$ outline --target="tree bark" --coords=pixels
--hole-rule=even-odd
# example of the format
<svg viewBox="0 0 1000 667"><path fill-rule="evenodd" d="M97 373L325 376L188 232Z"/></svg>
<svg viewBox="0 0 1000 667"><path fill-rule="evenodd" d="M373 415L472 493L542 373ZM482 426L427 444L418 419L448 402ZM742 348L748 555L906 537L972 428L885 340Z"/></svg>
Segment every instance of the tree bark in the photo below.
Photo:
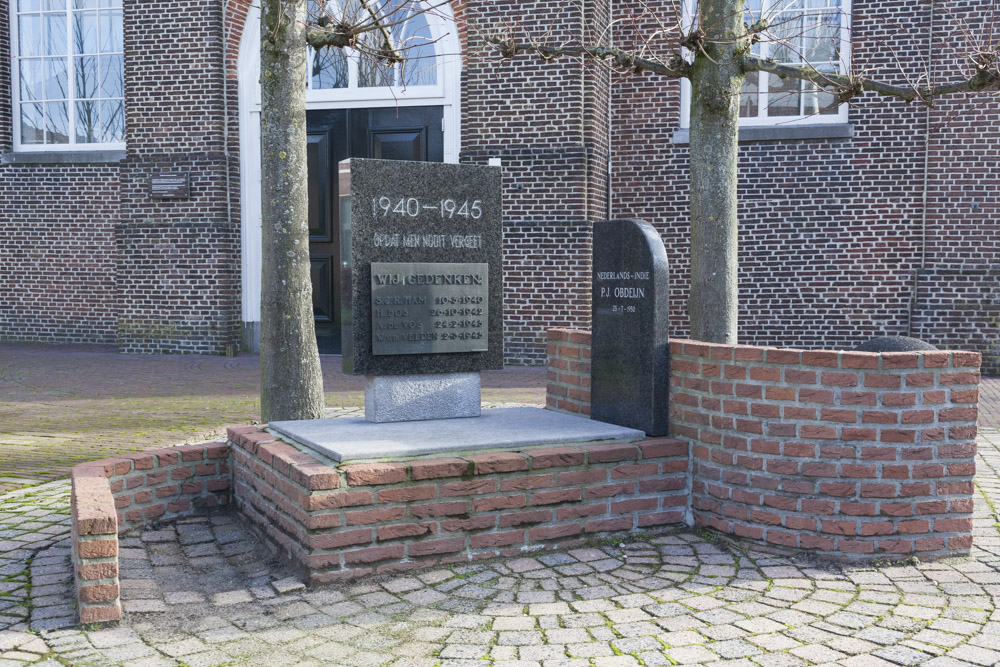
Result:
<svg viewBox="0 0 1000 667"><path fill-rule="evenodd" d="M737 339L738 270L737 259L737 170L740 91L744 76L739 60L739 51L747 40L737 38L743 34L743 0L701 0L699 24L705 35L703 50L696 50L691 75L690 135L691 271L689 304L690 334L692 339L720 343L735 343Z"/></svg>
<svg viewBox="0 0 1000 667"><path fill-rule="evenodd" d="M324 408L323 382L314 326L310 272L308 221L307 147L305 101L306 59L306 0L262 0L261 63L262 247L261 358L261 414L264 421L323 418Z"/></svg>

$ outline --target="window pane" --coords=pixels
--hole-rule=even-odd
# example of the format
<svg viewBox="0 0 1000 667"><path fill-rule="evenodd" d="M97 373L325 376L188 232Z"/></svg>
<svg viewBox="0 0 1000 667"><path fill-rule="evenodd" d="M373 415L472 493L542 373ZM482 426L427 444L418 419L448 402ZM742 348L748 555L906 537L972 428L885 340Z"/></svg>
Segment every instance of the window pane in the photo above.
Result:
<svg viewBox="0 0 1000 667"><path fill-rule="evenodd" d="M74 57L75 67L75 75L76 97L82 99L98 98L98 70L97 72L98 59L96 56Z"/></svg>
<svg viewBox="0 0 1000 667"><path fill-rule="evenodd" d="M754 72L746 75L741 91L740 98L740 117L758 117L758 86L760 73Z"/></svg>
<svg viewBox="0 0 1000 667"><path fill-rule="evenodd" d="M41 15L20 15L18 22L18 44L21 56L34 56L43 55L42 49L43 43L41 28Z"/></svg>
<svg viewBox="0 0 1000 667"><path fill-rule="evenodd" d="M96 101L85 101L76 103L76 142L81 143L93 143L97 141L97 130L99 126L99 119L100 103Z"/></svg>
<svg viewBox="0 0 1000 667"><path fill-rule="evenodd" d="M394 68L388 67L381 63L377 62L371 57L366 55L362 55L358 63L359 87L378 87L389 86L393 84L395 76L395 72Z"/></svg>
<svg viewBox="0 0 1000 667"><path fill-rule="evenodd" d="M114 53L123 51L122 24L122 10L105 10L100 13L100 53Z"/></svg>
<svg viewBox="0 0 1000 667"><path fill-rule="evenodd" d="M102 98L119 98L124 97L123 88L123 56L117 55L112 56L102 56L100 59L100 94Z"/></svg>
<svg viewBox="0 0 1000 667"><path fill-rule="evenodd" d="M98 53L98 14L96 11L74 12L74 49L76 54L91 54Z"/></svg>
<svg viewBox="0 0 1000 667"><path fill-rule="evenodd" d="M46 117L45 120L45 126L46 132L45 143L58 144L64 144L69 142L69 137L68 106L66 102L50 102L44 104Z"/></svg>
<svg viewBox="0 0 1000 667"><path fill-rule="evenodd" d="M105 143L114 142L124 142L124 106L122 101L105 101L101 103L101 133L98 140Z"/></svg>
<svg viewBox="0 0 1000 667"><path fill-rule="evenodd" d="M838 113L838 105L833 94L807 81L804 86L803 99L803 113L806 115L834 115Z"/></svg>
<svg viewBox="0 0 1000 667"><path fill-rule="evenodd" d="M18 12L35 11L39 11L41 7L41 0L19 0L18 5Z"/></svg>
<svg viewBox="0 0 1000 667"><path fill-rule="evenodd" d="M787 12L780 15L770 30L771 34L776 41L770 44L770 57L780 63L798 63L802 61L803 54L801 46L802 40L802 15Z"/></svg>
<svg viewBox="0 0 1000 667"><path fill-rule="evenodd" d="M57 14L44 14L45 34L45 51L46 55L67 55L66 30L66 18L64 13Z"/></svg>
<svg viewBox="0 0 1000 667"><path fill-rule="evenodd" d="M417 15L412 17L406 22L401 41L401 47L406 60L402 65L401 76L403 85L434 85L437 80L437 71L434 44L425 16Z"/></svg>
<svg viewBox="0 0 1000 667"><path fill-rule="evenodd" d="M62 58L47 58L44 62L45 84L45 98L50 100L67 99L69 90L68 88L67 67L66 60Z"/></svg>
<svg viewBox="0 0 1000 667"><path fill-rule="evenodd" d="M65 0L43 0L43 10L52 10L57 11L66 9L66 5Z"/></svg>
<svg viewBox="0 0 1000 667"><path fill-rule="evenodd" d="M98 6L98 0L74 0L74 9L96 9Z"/></svg>
<svg viewBox="0 0 1000 667"><path fill-rule="evenodd" d="M44 143L44 121L43 108L41 104L21 104L21 143L26 144L39 144Z"/></svg>
<svg viewBox="0 0 1000 667"><path fill-rule="evenodd" d="M44 93L43 78L43 61L40 59L22 59L20 62L19 77L20 83L20 96L22 101L28 101L41 99Z"/></svg>
<svg viewBox="0 0 1000 667"><path fill-rule="evenodd" d="M800 115L799 109L800 105L799 80L790 78L783 80L775 75L768 75L768 103L767 116L793 116Z"/></svg>
<svg viewBox="0 0 1000 667"><path fill-rule="evenodd" d="M360 41L362 45L359 56L358 65L359 87L378 87L391 86L395 81L395 68L388 66L382 61L376 59L370 54L380 52L383 47L383 40L379 31L371 31L363 34Z"/></svg>
<svg viewBox="0 0 1000 667"><path fill-rule="evenodd" d="M805 17L807 21L804 38L804 44L806 59L810 62L839 61L841 17L836 13L821 13Z"/></svg>
<svg viewBox="0 0 1000 667"><path fill-rule="evenodd" d="M315 53L313 62L312 77L312 89L327 89L346 88L348 84L348 60L341 50L332 48L325 48Z"/></svg>
<svg viewBox="0 0 1000 667"><path fill-rule="evenodd" d="M122 0L100 0L100 6L103 8L122 8Z"/></svg>

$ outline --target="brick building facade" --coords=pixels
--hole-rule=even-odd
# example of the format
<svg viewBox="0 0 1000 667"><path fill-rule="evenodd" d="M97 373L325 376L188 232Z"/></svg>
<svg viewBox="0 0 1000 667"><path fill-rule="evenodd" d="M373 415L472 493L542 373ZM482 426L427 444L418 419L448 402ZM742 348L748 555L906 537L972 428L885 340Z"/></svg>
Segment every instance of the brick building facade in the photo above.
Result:
<svg viewBox="0 0 1000 667"><path fill-rule="evenodd" d="M0 2L0 339L117 344L123 352L232 352L253 337L259 246L247 212L260 202L249 174L247 91L257 73L246 63L254 48L256 13L245 0L123 1L124 139L108 148L32 147L18 141L13 0ZM845 112L845 121L820 125L805 120L747 128L740 155L740 339L753 345L850 348L873 334L910 334L944 347L982 351L985 372L1000 372L1000 198L995 179L1000 156L1000 111L994 98L958 97L930 109L866 96ZM556 38L578 35L582 21L580 5L531 0L455 3L446 14L462 56L442 54L441 97L430 101L444 108L445 160L481 163L499 157L505 172L505 349L510 363L543 363L547 327L589 327L590 223L606 217L642 217L660 230L672 263L671 336L686 336L687 262L687 150L680 83L648 75L624 78L568 58L541 65L529 56L503 63L481 55L469 36L504 25L512 15L529 16ZM931 61L936 77L950 78L962 54L944 42L959 18L975 26L986 0L941 3L936 9L890 0L855 0L851 59L879 76L916 79ZM154 172L189 172L191 196L176 200L152 199L148 180ZM602 0L589 0L582 11L593 30L606 23L613 8ZM338 102L314 98L309 109L336 108Z"/></svg>

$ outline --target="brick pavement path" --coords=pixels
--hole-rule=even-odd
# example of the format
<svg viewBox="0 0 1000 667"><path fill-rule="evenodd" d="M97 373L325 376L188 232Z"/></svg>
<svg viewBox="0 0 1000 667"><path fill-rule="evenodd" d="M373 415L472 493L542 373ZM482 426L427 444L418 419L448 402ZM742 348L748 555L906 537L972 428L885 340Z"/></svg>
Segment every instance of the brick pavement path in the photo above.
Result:
<svg viewBox="0 0 1000 667"><path fill-rule="evenodd" d="M984 377L981 381L980 393L979 416L979 424L980 428L1000 429L1000 377Z"/></svg>
<svg viewBox="0 0 1000 667"><path fill-rule="evenodd" d="M227 515L181 521L124 538L121 556L123 600L127 615L120 627L97 630L72 626L71 573L67 544L67 483L62 481L0 497L0 667L30 664L48 667L85 664L148 667L163 665L344 665L355 667L631 667L677 664L707 664L746 667L813 665L856 667L926 666L953 667L1000 664L1000 516L1000 431L985 428L980 438L973 556L942 561L843 569L763 552L748 544L716 541L711 535L682 532L503 560L454 566L395 577L370 578L348 585L308 590L269 560Z"/></svg>
<svg viewBox="0 0 1000 667"><path fill-rule="evenodd" d="M119 453L208 440L224 432L224 426L258 420L259 358L253 354L234 358L194 355L121 355L108 346L57 346L37 344L1 343L0 348L0 494L30 484L66 477L73 464ZM544 404L545 369L540 368L510 367L504 371L483 373L483 398L486 403ZM340 357L324 356L322 360L327 406L340 409L363 406L363 378L341 374Z"/></svg>

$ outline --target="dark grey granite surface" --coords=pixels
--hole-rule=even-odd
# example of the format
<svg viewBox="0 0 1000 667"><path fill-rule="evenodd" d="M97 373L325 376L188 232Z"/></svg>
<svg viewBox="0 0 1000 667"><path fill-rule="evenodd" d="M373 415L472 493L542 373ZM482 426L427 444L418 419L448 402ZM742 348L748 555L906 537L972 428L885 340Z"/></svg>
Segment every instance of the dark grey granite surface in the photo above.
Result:
<svg viewBox="0 0 1000 667"><path fill-rule="evenodd" d="M343 271L343 371L361 375L387 375L466 372L503 368L501 172L499 167L361 159L341 161L339 169ZM395 275L444 279L453 274L469 274L448 268L448 264L488 264L487 303L474 301L483 292L470 289L467 303L451 283L440 294L449 301L438 304L441 315L435 315L442 328L413 312L405 313L407 303L399 302L400 314L394 319L373 313L371 263L440 263L438 271L429 272L424 265L417 271L395 270ZM414 353L414 345L387 346L380 349L405 349L408 354L373 354L373 314L382 329L379 334L420 338L468 335L480 332L488 341L483 351ZM411 296L435 299L423 286Z"/></svg>
<svg viewBox="0 0 1000 667"><path fill-rule="evenodd" d="M660 237L649 223L638 220L612 220L595 223L593 240L592 359L591 419L639 429L652 436L666 435L668 431L669 352L668 335L668 268L666 252Z"/></svg>
<svg viewBox="0 0 1000 667"><path fill-rule="evenodd" d="M931 344L916 338L904 336L880 336L871 338L863 343L854 348L854 351L871 352L900 352L923 351L937 350L938 348Z"/></svg>

